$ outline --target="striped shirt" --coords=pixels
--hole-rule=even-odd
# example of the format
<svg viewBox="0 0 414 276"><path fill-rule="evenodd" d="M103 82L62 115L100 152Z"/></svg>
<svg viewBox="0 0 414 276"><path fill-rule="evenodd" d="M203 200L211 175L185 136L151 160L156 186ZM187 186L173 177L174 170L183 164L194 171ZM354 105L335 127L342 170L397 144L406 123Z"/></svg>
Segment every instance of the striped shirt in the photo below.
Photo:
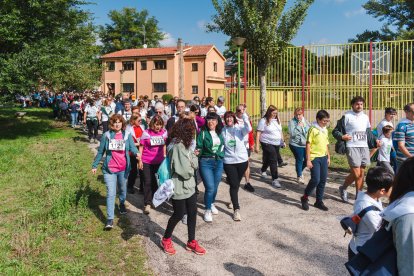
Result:
<svg viewBox="0 0 414 276"><path fill-rule="evenodd" d="M394 133L393 141L397 143L401 141L405 141L405 146L410 153L410 154L414 156L414 123L411 121L407 119L402 119L398 124ZM403 161L408 158L400 151L398 147L396 148L397 156L397 160L403 162Z"/></svg>

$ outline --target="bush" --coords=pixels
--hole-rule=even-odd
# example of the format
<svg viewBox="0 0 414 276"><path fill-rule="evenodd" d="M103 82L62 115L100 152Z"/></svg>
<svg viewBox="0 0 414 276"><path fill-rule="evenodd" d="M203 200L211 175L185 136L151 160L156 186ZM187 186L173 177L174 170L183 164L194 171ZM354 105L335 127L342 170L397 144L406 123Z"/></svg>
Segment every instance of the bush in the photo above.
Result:
<svg viewBox="0 0 414 276"><path fill-rule="evenodd" d="M169 102L173 97L173 95L169 94L163 94L165 95L161 95L163 96L161 97L163 101L165 101Z"/></svg>

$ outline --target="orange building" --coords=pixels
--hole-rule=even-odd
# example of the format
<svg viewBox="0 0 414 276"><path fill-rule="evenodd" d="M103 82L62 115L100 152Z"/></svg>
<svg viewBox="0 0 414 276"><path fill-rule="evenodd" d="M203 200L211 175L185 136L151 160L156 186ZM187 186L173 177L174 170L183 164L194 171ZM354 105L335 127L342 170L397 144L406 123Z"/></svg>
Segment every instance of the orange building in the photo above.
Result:
<svg viewBox="0 0 414 276"><path fill-rule="evenodd" d="M101 90L106 94L130 93L136 96L147 95L151 98L156 95L170 94L175 96L179 96L179 61L180 57L178 47L164 47L157 48L128 49L106 54L101 57L105 69L103 73ZM187 46L186 44L183 48L184 71L183 69L184 91L184 99L190 99L197 95L201 97L208 96L208 89L223 89L226 80L225 77L224 66L225 58L214 45Z"/></svg>

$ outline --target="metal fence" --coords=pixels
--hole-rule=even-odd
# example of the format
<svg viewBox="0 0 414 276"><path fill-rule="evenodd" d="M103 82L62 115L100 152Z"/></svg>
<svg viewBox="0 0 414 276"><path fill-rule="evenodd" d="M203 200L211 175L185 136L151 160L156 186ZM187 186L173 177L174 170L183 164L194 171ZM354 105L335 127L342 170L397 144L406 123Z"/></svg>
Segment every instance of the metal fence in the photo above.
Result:
<svg viewBox="0 0 414 276"><path fill-rule="evenodd" d="M399 112L399 117L403 116L402 110L405 104L413 102L414 94L414 55L414 40L404 41L380 42L345 44L315 45L297 47L290 47L282 54L280 59L268 68L266 79L267 85L267 105L273 104L278 107L281 120L285 124L292 118L294 109L301 106L304 110L306 118L311 121L315 118L316 110L325 109L331 114L331 121L337 120L345 111L350 109L350 100L355 96L360 95L366 99L365 111L369 116L374 127L383 117L385 107L395 107ZM260 119L260 96L258 71L251 56L247 53L244 60L246 69L244 78L246 86L238 96L236 89L220 90L211 90L210 95L215 98L222 95L227 99L226 104L227 108L233 110L236 104L245 102L254 120Z"/></svg>

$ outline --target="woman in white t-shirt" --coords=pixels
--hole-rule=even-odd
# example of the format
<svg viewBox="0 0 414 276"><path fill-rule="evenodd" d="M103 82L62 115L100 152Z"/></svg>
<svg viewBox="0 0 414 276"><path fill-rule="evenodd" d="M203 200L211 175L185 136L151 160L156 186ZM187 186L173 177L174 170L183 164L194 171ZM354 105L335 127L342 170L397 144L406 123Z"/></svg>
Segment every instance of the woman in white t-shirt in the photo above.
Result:
<svg viewBox="0 0 414 276"><path fill-rule="evenodd" d="M88 137L91 143L93 142L96 143L97 141L98 129L100 117L101 114L98 108L94 103L93 99L89 98L88 97L87 104L87 105L84 112L84 124L86 124L88 129Z"/></svg>
<svg viewBox="0 0 414 276"><path fill-rule="evenodd" d="M109 119L114 113L114 111L111 106L108 100L106 98L103 102L103 104L101 107L101 121L103 129L103 133L107 132L109 130L108 125Z"/></svg>
<svg viewBox="0 0 414 276"><path fill-rule="evenodd" d="M274 105L270 105L267 110L263 118L259 122L257 128L256 140L259 141L263 151L262 160L263 158L263 164L261 169L261 173L263 177L267 176L266 173L267 167L271 166L270 167L271 174L272 178L272 186L276 188L282 188L278 180L278 155L279 149L283 140L282 127L279 120L278 116L277 109ZM255 151L258 153L259 151L259 143L257 142L256 143Z"/></svg>

